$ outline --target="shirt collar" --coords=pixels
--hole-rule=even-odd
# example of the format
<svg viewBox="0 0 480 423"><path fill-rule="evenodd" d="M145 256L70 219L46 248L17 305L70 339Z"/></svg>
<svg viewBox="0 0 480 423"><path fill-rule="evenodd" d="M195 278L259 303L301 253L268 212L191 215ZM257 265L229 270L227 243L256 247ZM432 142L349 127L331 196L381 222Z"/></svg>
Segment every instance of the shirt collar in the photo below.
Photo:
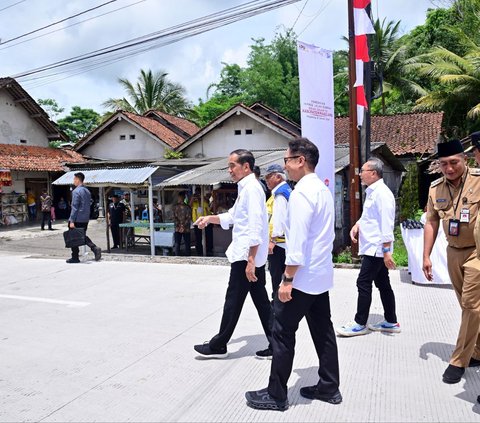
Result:
<svg viewBox="0 0 480 423"><path fill-rule="evenodd" d="M286 182L284 181L282 182L275 187L272 191L273 196L281 186L286 184Z"/></svg>
<svg viewBox="0 0 480 423"><path fill-rule="evenodd" d="M247 184L253 180L256 180L255 174L253 173L250 174L242 179L237 183L239 190L239 191L243 190L243 189Z"/></svg>
<svg viewBox="0 0 480 423"><path fill-rule="evenodd" d="M297 183L297 187L302 184L307 183L308 183L309 180L317 178L317 176L315 172L312 172L302 177Z"/></svg>
<svg viewBox="0 0 480 423"><path fill-rule="evenodd" d="M369 186L366 189L366 193L368 194L372 192L376 189L382 184L384 183L383 178L380 178L380 179L373 183Z"/></svg>

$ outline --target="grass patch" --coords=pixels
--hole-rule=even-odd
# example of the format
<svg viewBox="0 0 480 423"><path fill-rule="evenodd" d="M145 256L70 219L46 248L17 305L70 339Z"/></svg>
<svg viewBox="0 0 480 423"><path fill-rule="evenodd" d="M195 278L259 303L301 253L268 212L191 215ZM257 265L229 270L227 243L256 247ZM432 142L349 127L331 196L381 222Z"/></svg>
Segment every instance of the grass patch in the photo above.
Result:
<svg viewBox="0 0 480 423"><path fill-rule="evenodd" d="M404 267L408 267L408 254L402 238L401 231L400 227L397 227L394 233L395 239L393 255L393 258L397 266Z"/></svg>

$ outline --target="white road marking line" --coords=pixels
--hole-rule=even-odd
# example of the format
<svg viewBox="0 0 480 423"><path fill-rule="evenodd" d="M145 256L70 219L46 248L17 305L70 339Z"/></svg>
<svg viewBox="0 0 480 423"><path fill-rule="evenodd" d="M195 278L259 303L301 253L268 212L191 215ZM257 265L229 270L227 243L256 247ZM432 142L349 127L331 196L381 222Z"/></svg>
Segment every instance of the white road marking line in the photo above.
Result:
<svg viewBox="0 0 480 423"><path fill-rule="evenodd" d="M54 304L65 305L69 307L88 307L91 303L86 302L74 301L58 300L46 298L38 297L21 296L13 295L1 295L0 293L0 298L19 300L47 303Z"/></svg>

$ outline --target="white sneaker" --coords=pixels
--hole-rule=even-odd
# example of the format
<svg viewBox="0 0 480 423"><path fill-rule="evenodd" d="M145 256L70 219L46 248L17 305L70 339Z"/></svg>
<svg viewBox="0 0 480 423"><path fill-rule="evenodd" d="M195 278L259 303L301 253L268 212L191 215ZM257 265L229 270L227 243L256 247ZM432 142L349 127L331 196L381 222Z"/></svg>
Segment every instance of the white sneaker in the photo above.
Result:
<svg viewBox="0 0 480 423"><path fill-rule="evenodd" d="M370 324L369 323L368 328L373 331L380 331L392 333L400 333L401 329L399 323L390 323L385 320L382 321L375 324Z"/></svg>
<svg viewBox="0 0 480 423"><path fill-rule="evenodd" d="M347 324L337 328L336 329L337 334L342 336L349 337L364 335L368 333L369 332L368 328L364 325L359 324L354 321L348 323Z"/></svg>

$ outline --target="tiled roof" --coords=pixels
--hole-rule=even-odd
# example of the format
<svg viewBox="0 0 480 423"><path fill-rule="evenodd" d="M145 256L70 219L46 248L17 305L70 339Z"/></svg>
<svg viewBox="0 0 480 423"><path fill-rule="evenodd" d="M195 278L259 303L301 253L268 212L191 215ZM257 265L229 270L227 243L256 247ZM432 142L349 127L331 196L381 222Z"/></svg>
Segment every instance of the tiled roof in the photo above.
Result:
<svg viewBox="0 0 480 423"><path fill-rule="evenodd" d="M148 116L151 113L155 114L161 117L173 125L177 127L186 133L191 136L198 132L200 128L194 123L186 119L175 116L159 111L155 110L151 110L144 115Z"/></svg>
<svg viewBox="0 0 480 423"><path fill-rule="evenodd" d="M396 156L430 154L434 152L437 143L442 130L443 112L436 112L434 113L412 113L393 115L372 116L371 121L371 143L378 142L385 143ZM344 144L349 142L349 117L340 117L335 119L335 140L336 144Z"/></svg>
<svg viewBox="0 0 480 423"><path fill-rule="evenodd" d="M121 112L130 119L135 122L149 132L160 139L167 144L172 148L176 148L184 143L185 139L180 136L173 131L154 119L138 115L128 112Z"/></svg>
<svg viewBox="0 0 480 423"><path fill-rule="evenodd" d="M6 144L0 144L0 168L4 168L12 170L25 171L65 171L64 163L71 162L83 162L84 159L82 155L71 150L51 148L47 147L29 146Z"/></svg>

